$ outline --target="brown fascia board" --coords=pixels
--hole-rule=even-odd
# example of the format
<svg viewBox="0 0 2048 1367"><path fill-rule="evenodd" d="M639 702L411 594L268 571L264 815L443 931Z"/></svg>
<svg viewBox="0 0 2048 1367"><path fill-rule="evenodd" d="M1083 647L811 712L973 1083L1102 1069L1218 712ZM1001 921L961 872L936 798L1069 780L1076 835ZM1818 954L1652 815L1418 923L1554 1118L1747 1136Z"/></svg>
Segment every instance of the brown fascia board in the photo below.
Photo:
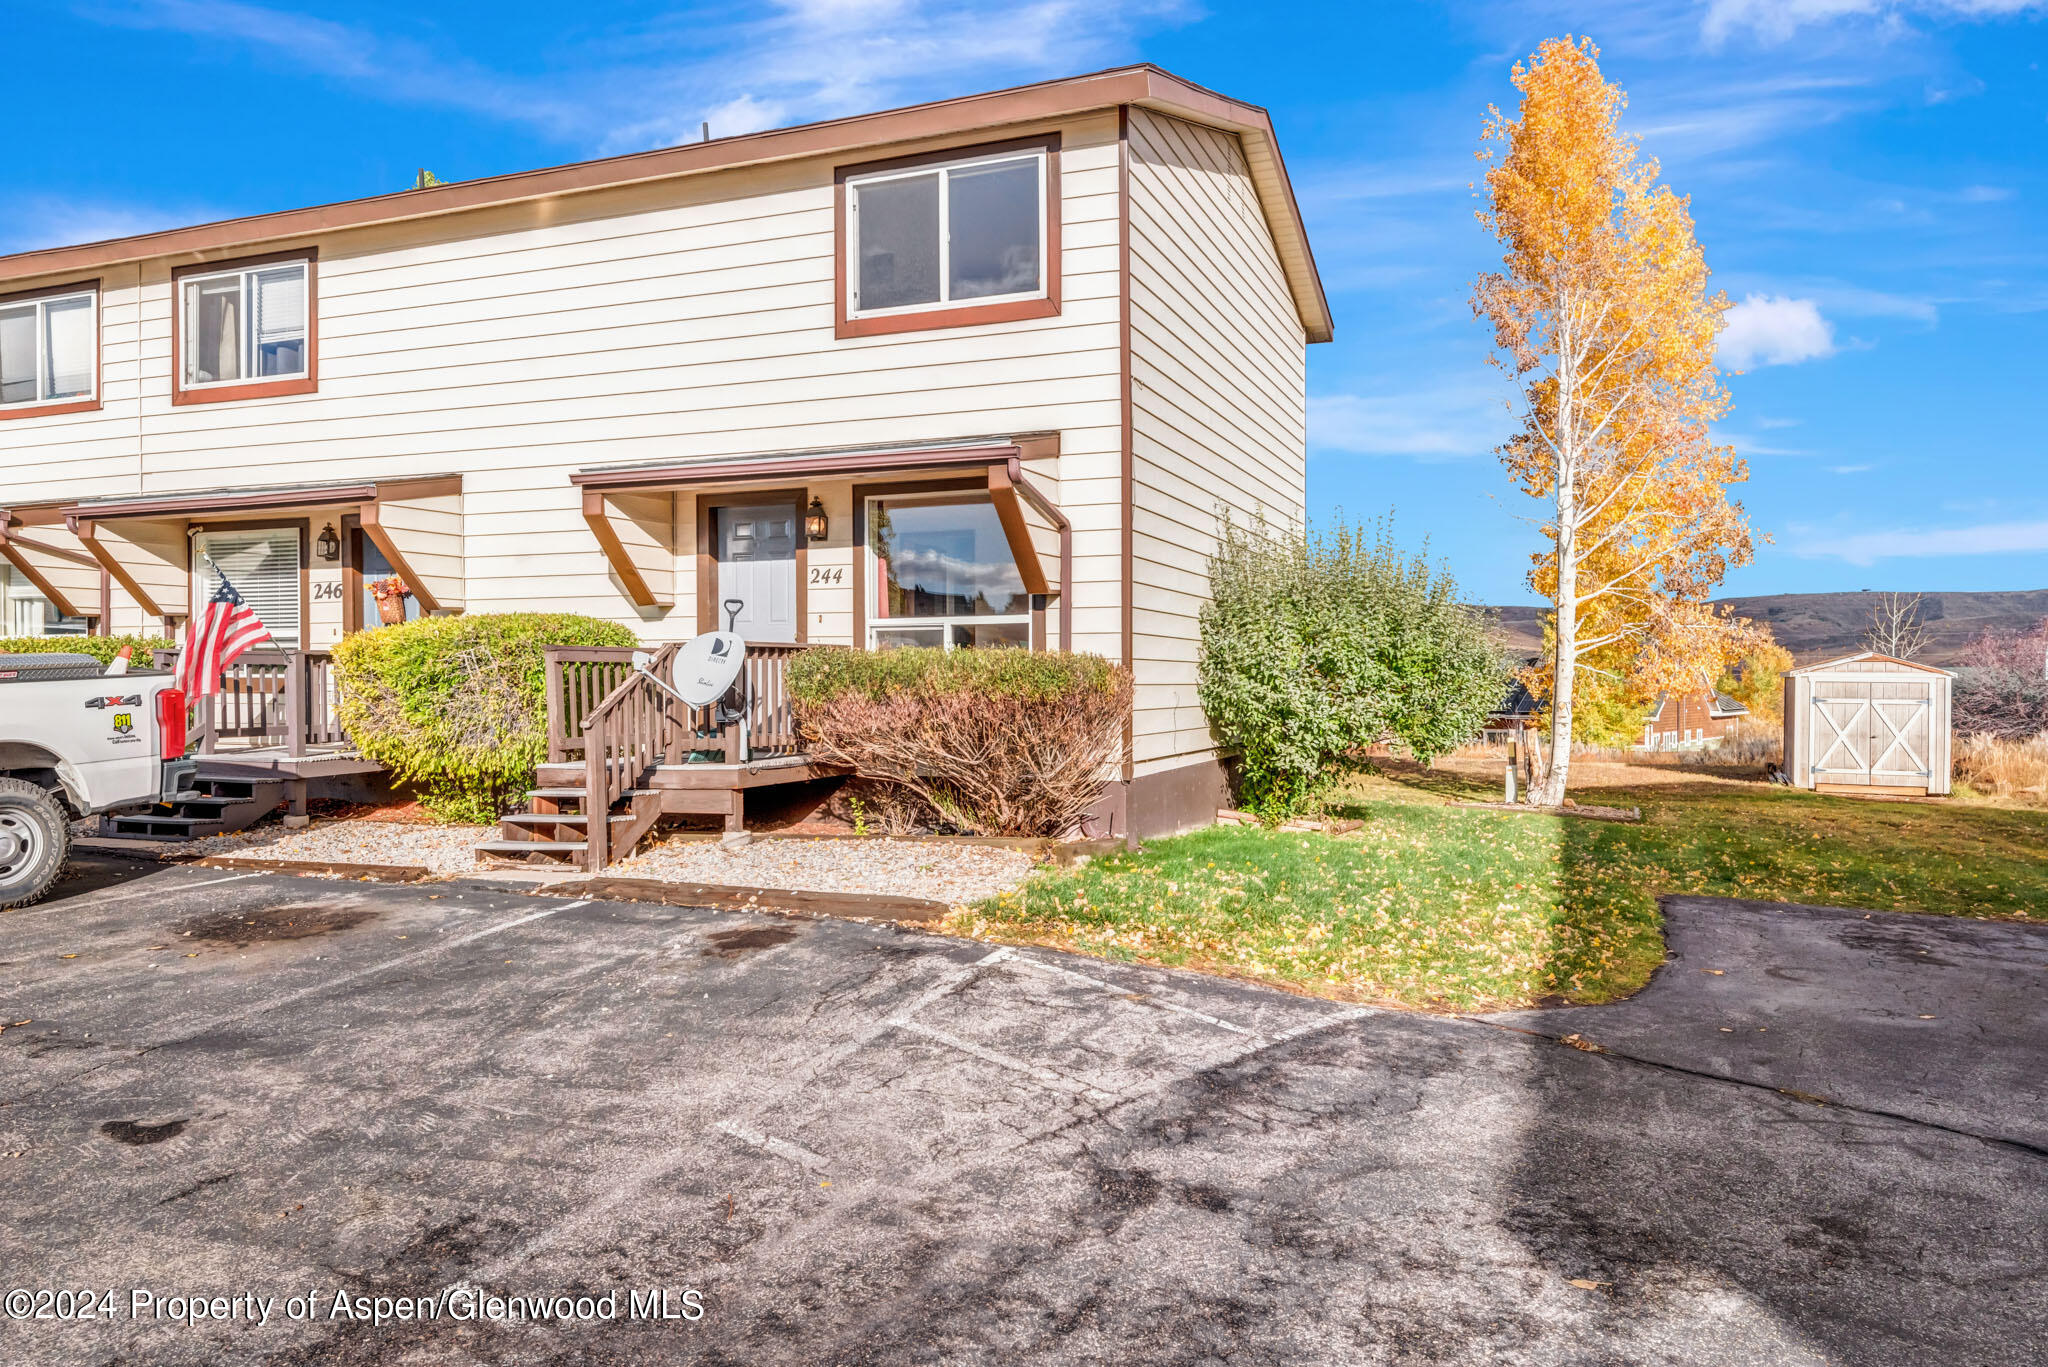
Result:
<svg viewBox="0 0 2048 1367"><path fill-rule="evenodd" d="M937 468L1005 466L1022 454L1016 444L822 454L815 456L758 457L645 466L626 466L577 471L570 475L571 484L596 493L671 488L691 485L868 474L887 475Z"/></svg>
<svg viewBox="0 0 2048 1367"><path fill-rule="evenodd" d="M1249 164L1309 341L1329 341L1333 330L1328 304L1267 111L1193 84L1156 67L1141 65L881 112L529 171L91 243L0 256L0 282L22 281L162 258L191 261L267 243L765 163L845 154L886 145L1061 118L1133 104L1236 133L1245 140Z"/></svg>
<svg viewBox="0 0 2048 1367"><path fill-rule="evenodd" d="M205 513L255 511L274 508L344 505L460 492L460 476L424 476L347 483L266 487L246 490L220 489L174 493L99 498L66 505L60 510L69 518L75 517L98 521Z"/></svg>

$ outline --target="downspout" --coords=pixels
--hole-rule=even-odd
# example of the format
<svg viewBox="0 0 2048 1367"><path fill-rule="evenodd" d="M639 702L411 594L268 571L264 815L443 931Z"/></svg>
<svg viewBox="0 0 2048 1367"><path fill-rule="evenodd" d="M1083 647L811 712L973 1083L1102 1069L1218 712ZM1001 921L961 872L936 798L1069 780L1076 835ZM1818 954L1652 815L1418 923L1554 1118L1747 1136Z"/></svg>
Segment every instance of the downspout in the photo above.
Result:
<svg viewBox="0 0 2048 1367"><path fill-rule="evenodd" d="M1059 536L1059 557L1060 588L1058 616L1059 647L1063 652L1072 650L1072 526L1067 518L1022 471L1020 458L1013 456L1008 459L1008 473L1012 484L1028 503L1053 525Z"/></svg>

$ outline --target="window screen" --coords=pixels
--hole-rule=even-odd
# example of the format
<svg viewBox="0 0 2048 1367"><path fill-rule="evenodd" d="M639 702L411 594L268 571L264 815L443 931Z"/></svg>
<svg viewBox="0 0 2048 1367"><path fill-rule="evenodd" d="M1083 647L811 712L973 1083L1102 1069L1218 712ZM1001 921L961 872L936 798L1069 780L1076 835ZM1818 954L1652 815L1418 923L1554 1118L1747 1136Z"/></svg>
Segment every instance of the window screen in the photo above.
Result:
<svg viewBox="0 0 2048 1367"><path fill-rule="evenodd" d="M309 262L298 261L183 280L182 384L188 387L239 381L303 376L309 374Z"/></svg>
<svg viewBox="0 0 2048 1367"><path fill-rule="evenodd" d="M94 393L97 365L96 293L87 292L36 299L0 309L0 405L46 403L90 397Z"/></svg>
<svg viewBox="0 0 2048 1367"><path fill-rule="evenodd" d="M218 588L223 572L250 607L255 610L280 649L297 649L300 644L300 531L297 527L208 530L195 536L195 617Z"/></svg>
<svg viewBox="0 0 2048 1367"><path fill-rule="evenodd" d="M50 302L45 307L45 326L48 368L45 398L49 400L75 398L91 393L93 386L95 335L92 297L75 296Z"/></svg>
<svg viewBox="0 0 2048 1367"><path fill-rule="evenodd" d="M941 307L948 304L1035 295L1044 292L1045 213L1042 195L1047 159L1036 153L988 161L951 164L913 172L885 172L850 180L850 223L855 248L854 313Z"/></svg>
<svg viewBox="0 0 2048 1367"><path fill-rule="evenodd" d="M297 264L255 273L255 321L256 373L265 376L299 374L305 369L303 354L306 330L305 298L306 292L305 267Z"/></svg>
<svg viewBox="0 0 2048 1367"><path fill-rule="evenodd" d="M32 305L0 310L0 403L22 403L34 401L37 396L36 308Z"/></svg>

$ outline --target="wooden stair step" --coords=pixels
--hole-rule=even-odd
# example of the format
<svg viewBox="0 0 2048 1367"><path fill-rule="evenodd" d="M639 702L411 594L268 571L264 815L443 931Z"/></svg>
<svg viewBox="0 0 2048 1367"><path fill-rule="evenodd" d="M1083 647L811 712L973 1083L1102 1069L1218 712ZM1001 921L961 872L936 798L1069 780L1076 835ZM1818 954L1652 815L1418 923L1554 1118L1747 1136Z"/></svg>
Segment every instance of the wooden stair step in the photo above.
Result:
<svg viewBox="0 0 2048 1367"><path fill-rule="evenodd" d="M581 813L516 813L501 817L501 826L537 827L547 825L580 826L588 827L588 815ZM615 814L610 817L610 825L630 824L634 819L631 814Z"/></svg>
<svg viewBox="0 0 2048 1367"><path fill-rule="evenodd" d="M223 833L224 823L216 818L169 815L114 816L106 820L99 834L115 839L176 840L198 839Z"/></svg>
<svg viewBox="0 0 2048 1367"><path fill-rule="evenodd" d="M587 841L493 840L480 843L476 848L481 852L513 857L522 857L532 853L551 854L579 854L587 849Z"/></svg>

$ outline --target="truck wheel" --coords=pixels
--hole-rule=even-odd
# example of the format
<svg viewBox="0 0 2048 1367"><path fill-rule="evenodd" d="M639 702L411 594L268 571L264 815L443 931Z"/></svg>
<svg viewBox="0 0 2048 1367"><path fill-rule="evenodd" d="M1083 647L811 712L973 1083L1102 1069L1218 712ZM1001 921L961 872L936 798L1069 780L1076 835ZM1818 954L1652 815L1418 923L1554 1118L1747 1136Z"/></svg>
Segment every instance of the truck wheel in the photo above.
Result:
<svg viewBox="0 0 2048 1367"><path fill-rule="evenodd" d="M11 778L0 778L0 910L27 905L41 898L55 882L68 852L70 825L62 804L51 794L37 785Z"/></svg>

